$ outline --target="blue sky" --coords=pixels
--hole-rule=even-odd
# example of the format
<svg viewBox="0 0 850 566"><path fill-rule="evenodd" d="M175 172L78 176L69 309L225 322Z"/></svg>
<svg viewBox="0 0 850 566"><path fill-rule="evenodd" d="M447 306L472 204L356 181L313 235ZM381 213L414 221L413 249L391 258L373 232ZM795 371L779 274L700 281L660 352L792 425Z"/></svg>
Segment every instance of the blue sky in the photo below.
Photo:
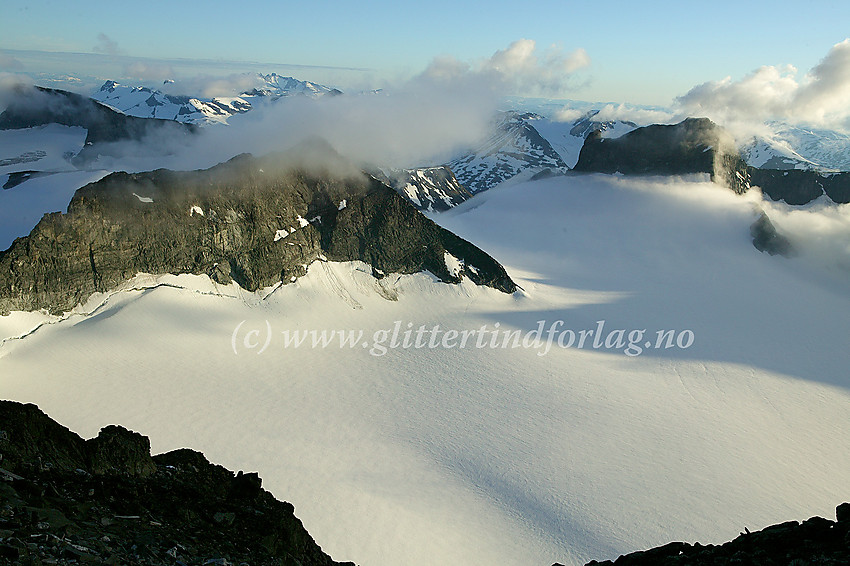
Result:
<svg viewBox="0 0 850 566"><path fill-rule="evenodd" d="M260 62L263 69L350 88L377 86L421 72L436 55L448 55L469 63L484 59L518 39L533 39L541 49L554 45L568 53L580 48L588 53L590 65L579 71L561 96L576 99L665 105L697 84L730 76L736 80L763 65L793 65L803 73L818 63L832 46L850 36L850 2L794 2L559 2L549 1L476 3L439 1L416 3L382 1L218 2L183 3L148 0L133 3L78 0L74 2L39 0L4 8L0 28L0 45L7 70L32 74L67 66L66 72L108 78L122 67L110 67L108 57L68 58L53 64L18 52L22 50L87 53L115 49L118 56L154 59L197 59ZM238 65L170 65L175 74L232 72ZM325 67L315 69L290 67L286 64Z"/></svg>

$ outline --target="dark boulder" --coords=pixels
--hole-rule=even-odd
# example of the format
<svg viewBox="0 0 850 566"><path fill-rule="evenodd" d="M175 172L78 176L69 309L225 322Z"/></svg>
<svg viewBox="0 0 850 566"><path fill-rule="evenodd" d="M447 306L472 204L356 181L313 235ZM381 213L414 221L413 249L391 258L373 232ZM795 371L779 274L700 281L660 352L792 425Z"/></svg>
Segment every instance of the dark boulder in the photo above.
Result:
<svg viewBox="0 0 850 566"><path fill-rule="evenodd" d="M148 438L137 433L116 425L111 425L102 429L97 437L86 441L86 447L90 472L95 475L122 475L134 477L148 477L156 472L156 466L150 454L150 442Z"/></svg>
<svg viewBox="0 0 850 566"><path fill-rule="evenodd" d="M790 257L795 255L795 251L790 241L784 236L778 233L775 227L768 217L766 213L762 212L757 220L750 226L750 233L753 240L754 247L760 251L773 255L780 255L786 257Z"/></svg>

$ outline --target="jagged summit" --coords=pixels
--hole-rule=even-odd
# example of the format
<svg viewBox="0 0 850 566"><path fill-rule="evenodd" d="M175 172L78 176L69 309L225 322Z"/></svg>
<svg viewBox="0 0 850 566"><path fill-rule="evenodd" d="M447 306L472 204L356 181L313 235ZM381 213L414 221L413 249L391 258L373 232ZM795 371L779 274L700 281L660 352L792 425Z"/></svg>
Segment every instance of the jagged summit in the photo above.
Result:
<svg viewBox="0 0 850 566"><path fill-rule="evenodd" d="M462 185L474 194L488 189L527 170L538 172L546 169L563 172L569 169L559 154L551 145L534 127L530 122L536 115L532 113L509 112L500 113L488 138L468 153L451 161L448 165Z"/></svg>
<svg viewBox="0 0 850 566"><path fill-rule="evenodd" d="M276 73L258 75L264 84L250 91L246 91L242 94L249 94L270 96L274 97L296 95L301 95L313 97L319 97L325 95L329 95L334 96L342 94L341 90L309 81L302 81L289 76L283 76Z"/></svg>

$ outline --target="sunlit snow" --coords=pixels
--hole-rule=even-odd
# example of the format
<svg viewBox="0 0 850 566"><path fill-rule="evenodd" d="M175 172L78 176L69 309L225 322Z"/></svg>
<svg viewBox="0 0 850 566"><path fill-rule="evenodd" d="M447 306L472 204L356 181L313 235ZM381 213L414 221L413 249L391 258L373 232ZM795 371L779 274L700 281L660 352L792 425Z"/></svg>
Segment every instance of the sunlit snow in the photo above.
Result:
<svg viewBox="0 0 850 566"><path fill-rule="evenodd" d="M434 219L501 260L522 289L511 296L469 282L447 285L427 273L376 278L367 264L314 262L296 282L253 293L200 276L144 276L115 295L90 300L91 314L57 318L20 312L0 319L1 336L16 337L0 344L0 382L6 398L37 403L55 419L87 437L116 422L150 436L154 452L189 446L231 469L259 471L268 490L292 503L308 531L333 558L368 565L573 565L679 540L718 543L769 524L816 515L831 517L836 503L845 500L850 459L850 350L850 287L839 247L822 241L847 232L848 208L770 209L778 229L785 230L804 252L791 260L758 253L748 237L758 195L739 196L708 182L594 175L561 177L510 185L483 194ZM632 358L616 348L481 348L388 347L389 334L421 328L533 330L541 321L573 330L607 329L692 331L690 347L648 348ZM363 345L286 346L295 331L363 330ZM262 354L247 331L273 332Z"/></svg>

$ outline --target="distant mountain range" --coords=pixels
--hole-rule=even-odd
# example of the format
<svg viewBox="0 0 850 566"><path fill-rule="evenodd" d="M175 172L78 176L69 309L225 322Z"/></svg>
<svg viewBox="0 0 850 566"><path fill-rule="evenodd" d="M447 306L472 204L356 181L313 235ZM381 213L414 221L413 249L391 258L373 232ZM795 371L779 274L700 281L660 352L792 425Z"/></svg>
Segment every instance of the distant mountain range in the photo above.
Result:
<svg viewBox="0 0 850 566"><path fill-rule="evenodd" d="M838 171L850 171L850 135L826 129L808 129L780 123L771 123L767 125L772 131L769 135L755 137L741 147L741 151L748 164L755 167L771 169L793 169L814 170L823 172Z"/></svg>
<svg viewBox="0 0 850 566"><path fill-rule="evenodd" d="M722 182L740 192L748 190L750 183L760 186L770 198L802 205L826 193L834 202L846 202L845 176L836 173L850 169L850 136L827 130L810 130L779 123L767 124L771 133L755 137L741 147L735 147L730 137L713 125L695 129L723 146L694 142L690 149L671 149L673 141L655 136L669 126L642 126L630 121L599 119L599 109L591 109L573 121L557 121L533 112L504 111L495 116L488 133L476 144L442 164L389 170L379 163L366 165L380 181L389 185L421 211L443 211L510 179L563 174L572 169L605 172L670 174L700 172L727 175ZM273 74L256 74L256 86L230 98L177 96L144 86L125 86L109 80L90 99L73 93L37 87L23 90L0 116L0 129L22 129L53 123L86 128L85 146L76 154L68 157L75 167L83 167L114 149L104 142L140 140L153 130L189 134L197 131L196 127L227 124L230 118L285 97L298 96L317 98L343 94L333 87ZM1 156L8 187L28 179L39 170L38 163L45 151ZM707 162L718 155L727 161L721 168ZM589 138L593 139L593 151L583 156ZM699 156L688 153L696 147L709 153ZM703 123L686 121L691 126Z"/></svg>
<svg viewBox="0 0 850 566"><path fill-rule="evenodd" d="M272 73L256 75L258 85L233 97L216 97L210 98L172 95L144 86L133 86L123 85L113 81L106 81L102 87L92 95L93 99L127 115L143 118L161 118L191 124L206 125L226 123L230 117L250 111L256 104L265 103L289 96L304 96L315 98L327 95L332 96L342 94L338 89Z"/></svg>

